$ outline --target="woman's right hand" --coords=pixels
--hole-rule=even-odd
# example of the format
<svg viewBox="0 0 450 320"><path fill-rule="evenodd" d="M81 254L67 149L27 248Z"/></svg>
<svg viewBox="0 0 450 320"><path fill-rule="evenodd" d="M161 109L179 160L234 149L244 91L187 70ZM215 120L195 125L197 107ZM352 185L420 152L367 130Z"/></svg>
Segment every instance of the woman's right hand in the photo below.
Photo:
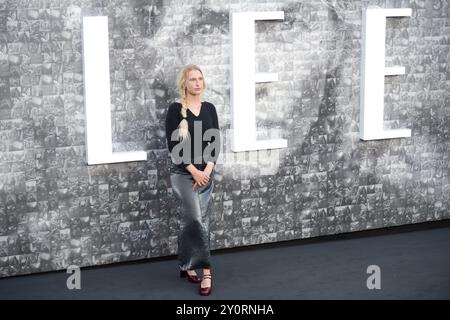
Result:
<svg viewBox="0 0 450 320"><path fill-rule="evenodd" d="M196 169L195 169L193 173L191 173L196 183L196 185L200 187L207 184L209 181L209 176L203 171Z"/></svg>

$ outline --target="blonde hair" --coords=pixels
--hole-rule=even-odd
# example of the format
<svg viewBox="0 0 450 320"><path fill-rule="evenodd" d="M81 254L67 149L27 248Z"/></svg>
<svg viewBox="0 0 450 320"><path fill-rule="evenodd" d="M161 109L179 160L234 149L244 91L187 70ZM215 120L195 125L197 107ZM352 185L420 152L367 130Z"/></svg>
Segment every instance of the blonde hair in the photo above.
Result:
<svg viewBox="0 0 450 320"><path fill-rule="evenodd" d="M177 86L179 91L180 97L180 102L182 106L181 111L181 115L183 119L180 122L178 127L179 131L179 137L183 140L189 137L188 124L187 119L186 121L187 115L187 110L186 87L186 82L189 72L194 70L199 71L203 77L203 73L199 66L192 64L184 66L180 72L177 82ZM206 89L206 84L203 79L203 89Z"/></svg>

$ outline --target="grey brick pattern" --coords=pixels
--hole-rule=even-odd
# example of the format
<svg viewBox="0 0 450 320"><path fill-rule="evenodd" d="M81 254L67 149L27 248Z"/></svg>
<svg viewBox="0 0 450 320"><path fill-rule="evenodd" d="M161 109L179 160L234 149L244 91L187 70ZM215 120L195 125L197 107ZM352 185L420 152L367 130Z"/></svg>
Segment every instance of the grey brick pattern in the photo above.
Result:
<svg viewBox="0 0 450 320"><path fill-rule="evenodd" d="M168 175L169 160L163 124L168 104L177 97L175 81L179 68L186 63L197 63L203 67L209 88L204 98L216 105L224 138L223 151L217 169L211 231L212 249L242 246L450 218L450 64L450 3L443 0L354 1L347 0L268 1L56 0L4 0L0 5L0 277L62 269L70 265L90 266L176 254L177 208ZM230 50L229 11L254 11L284 10L286 20L256 22L257 71L278 73L280 81L257 85L257 122L262 138L269 134L288 140L288 149L233 154L226 131L230 128ZM81 19L85 15L107 15L109 19L113 145L115 151L146 150L149 161L89 166L85 162L85 143ZM363 142L358 139L361 45L361 12L369 5L412 8L412 18L387 19L386 64L406 66L406 75L385 78L385 118L387 128L412 128L411 138Z"/></svg>

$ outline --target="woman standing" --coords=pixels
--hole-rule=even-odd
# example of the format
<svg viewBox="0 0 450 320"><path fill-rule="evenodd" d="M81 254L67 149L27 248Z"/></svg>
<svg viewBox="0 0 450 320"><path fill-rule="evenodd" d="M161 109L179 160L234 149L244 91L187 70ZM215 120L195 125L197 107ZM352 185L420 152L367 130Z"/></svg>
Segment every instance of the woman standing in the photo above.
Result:
<svg viewBox="0 0 450 320"><path fill-rule="evenodd" d="M180 271L180 276L185 277L191 282L200 284L200 295L208 295L212 292L209 234L209 217L212 205L213 180L216 162L220 151L220 134L217 113L214 105L208 102L201 101L201 95L205 88L205 81L201 69L195 65L187 65L182 69L177 83L180 94L180 102L173 103L169 106L166 118L166 134L169 152L171 153L172 163L170 170L170 177L172 188L176 197L181 202L181 210L179 220L180 228L178 238L178 252ZM194 269L203 269L203 278L199 277Z"/></svg>

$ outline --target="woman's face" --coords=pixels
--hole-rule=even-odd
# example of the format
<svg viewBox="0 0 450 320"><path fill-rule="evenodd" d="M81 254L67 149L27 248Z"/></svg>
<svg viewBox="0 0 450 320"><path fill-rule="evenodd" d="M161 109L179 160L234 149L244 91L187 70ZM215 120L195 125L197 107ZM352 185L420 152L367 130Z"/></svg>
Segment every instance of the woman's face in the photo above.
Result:
<svg viewBox="0 0 450 320"><path fill-rule="evenodd" d="M202 92L204 88L204 83L203 76L201 72L197 70L192 70L188 72L188 73L186 81L186 86L187 94L196 95L200 95Z"/></svg>

